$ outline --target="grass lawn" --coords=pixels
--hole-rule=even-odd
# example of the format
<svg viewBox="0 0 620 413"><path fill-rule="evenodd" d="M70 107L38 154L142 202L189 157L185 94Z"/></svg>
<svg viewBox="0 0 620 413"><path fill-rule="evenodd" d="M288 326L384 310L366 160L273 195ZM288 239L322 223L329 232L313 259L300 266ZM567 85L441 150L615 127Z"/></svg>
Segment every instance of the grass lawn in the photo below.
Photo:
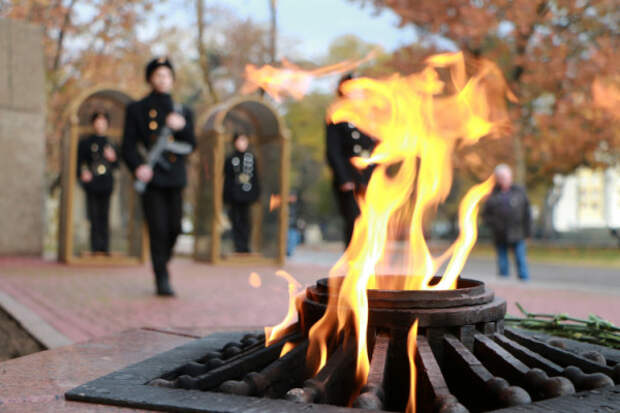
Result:
<svg viewBox="0 0 620 413"><path fill-rule="evenodd" d="M577 247L570 247L538 245L530 243L528 246L528 259L532 261L571 265L577 263L584 265L610 267L620 269L620 248L599 248ZM495 257L495 250L491 244L484 243L476 245L472 252L472 256L476 257Z"/></svg>

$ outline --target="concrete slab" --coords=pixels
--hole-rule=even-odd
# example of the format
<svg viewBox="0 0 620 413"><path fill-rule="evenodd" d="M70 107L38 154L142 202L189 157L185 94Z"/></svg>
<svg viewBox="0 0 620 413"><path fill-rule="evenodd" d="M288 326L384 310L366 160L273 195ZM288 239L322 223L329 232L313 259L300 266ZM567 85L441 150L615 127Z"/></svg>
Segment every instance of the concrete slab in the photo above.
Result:
<svg viewBox="0 0 620 413"><path fill-rule="evenodd" d="M9 35L10 34L9 25L0 23L0 108L8 108L12 100L12 94L10 86L10 55L11 47ZM0 136L2 136L1 130L0 132Z"/></svg>
<svg viewBox="0 0 620 413"><path fill-rule="evenodd" d="M3 190L4 196L0 197L0 225L3 229L0 233L0 254L14 254L37 255L41 253L43 245L42 229L44 225L43 218L43 210L45 190L44 174L45 166L45 126L44 119L41 114L0 109L0 167L0 186Z"/></svg>
<svg viewBox="0 0 620 413"><path fill-rule="evenodd" d="M30 112L45 113L44 101L45 85L42 34L42 29L37 26L22 23L12 22L10 26L11 51L10 64L11 77L12 107L17 110Z"/></svg>
<svg viewBox="0 0 620 413"><path fill-rule="evenodd" d="M183 344L194 339L173 334L167 334L139 329L135 329L127 332L89 342L42 352L0 363L0 412L5 413L41 412L76 413L111 412L123 413L144 411L140 410L66 401L63 396L65 392L79 385Z"/></svg>
<svg viewBox="0 0 620 413"><path fill-rule="evenodd" d="M0 200L0 255L41 255L43 250L44 224L45 168L45 83L42 36L41 28L15 20L0 18L0 149L0 187L3 195Z"/></svg>

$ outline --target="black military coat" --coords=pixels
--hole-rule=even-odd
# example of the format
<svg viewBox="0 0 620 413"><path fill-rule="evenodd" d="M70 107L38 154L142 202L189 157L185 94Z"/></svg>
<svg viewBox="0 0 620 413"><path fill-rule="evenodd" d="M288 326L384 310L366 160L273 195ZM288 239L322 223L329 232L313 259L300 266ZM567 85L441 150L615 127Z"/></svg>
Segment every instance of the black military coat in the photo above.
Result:
<svg viewBox="0 0 620 413"><path fill-rule="evenodd" d="M491 229L493 233L494 241L499 244L514 243L530 236L531 224L531 217L530 204L525 190L521 187L513 184L507 192L502 192L499 187L494 188L492 193L486 202L483 211L483 217L485 222Z"/></svg>
<svg viewBox="0 0 620 413"><path fill-rule="evenodd" d="M133 173L138 166L145 163L145 154L156 141L161 128L165 125L166 116L173 111L173 101L170 95L153 92L144 98L129 105L126 110L126 114L122 146L121 150L123 159ZM165 158L171 166L168 171L158 165L155 166L153 179L149 182L149 186L160 187L183 187L187 184L186 157L169 153L164 153ZM196 142L194 132L193 112L183 105L181 114L186 118L186 124L183 130L173 133L173 139L189 143L195 148Z"/></svg>
<svg viewBox="0 0 620 413"><path fill-rule="evenodd" d="M366 186L375 167L372 166L360 171L351 163L351 158L356 157L369 157L376 145L376 141L356 128L353 124L344 122L342 123L328 123L326 126L326 151L328 163L333 172L334 185L339 186L347 182L352 182L359 186Z"/></svg>
<svg viewBox="0 0 620 413"><path fill-rule="evenodd" d="M113 192L114 182L113 170L118 167L118 159L114 162L109 162L104 156L104 148L109 145L114 149L118 157L118 152L116 147L111 143L107 137L92 134L80 140L78 144L77 173L78 179L83 188L88 192L99 193L109 193ZM80 178L82 169L88 169L93 174L93 179L89 182L83 182Z"/></svg>
<svg viewBox="0 0 620 413"><path fill-rule="evenodd" d="M250 151L242 152L236 151L226 158L224 170L224 189L223 193L224 201L228 203L251 203L256 201L260 195L260 187L258 177L258 173L255 156Z"/></svg>

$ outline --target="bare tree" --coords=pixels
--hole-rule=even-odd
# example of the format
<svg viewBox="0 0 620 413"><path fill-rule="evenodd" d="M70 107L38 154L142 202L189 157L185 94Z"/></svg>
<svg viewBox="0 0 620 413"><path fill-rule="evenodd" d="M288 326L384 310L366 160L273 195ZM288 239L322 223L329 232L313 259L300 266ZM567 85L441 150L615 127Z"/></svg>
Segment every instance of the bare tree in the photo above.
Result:
<svg viewBox="0 0 620 413"><path fill-rule="evenodd" d="M277 51L277 0L269 0L271 22L270 29L270 55L271 63L274 63L276 61Z"/></svg>
<svg viewBox="0 0 620 413"><path fill-rule="evenodd" d="M208 54L204 43L205 21L205 9L203 0L196 0L197 29L198 29L197 45L199 54L199 62L203 77L203 80L207 87L213 104L219 101L218 96L213 84L210 71Z"/></svg>

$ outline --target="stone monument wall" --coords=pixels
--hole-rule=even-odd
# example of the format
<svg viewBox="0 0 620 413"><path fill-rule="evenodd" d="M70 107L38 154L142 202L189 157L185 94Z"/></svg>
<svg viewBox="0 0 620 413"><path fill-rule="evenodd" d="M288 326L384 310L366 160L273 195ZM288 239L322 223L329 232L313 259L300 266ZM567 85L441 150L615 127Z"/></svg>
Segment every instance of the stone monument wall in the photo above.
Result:
<svg viewBox="0 0 620 413"><path fill-rule="evenodd" d="M43 248L44 224L45 168L45 96L44 63L41 28L23 23L0 18L0 255L41 255Z"/></svg>

